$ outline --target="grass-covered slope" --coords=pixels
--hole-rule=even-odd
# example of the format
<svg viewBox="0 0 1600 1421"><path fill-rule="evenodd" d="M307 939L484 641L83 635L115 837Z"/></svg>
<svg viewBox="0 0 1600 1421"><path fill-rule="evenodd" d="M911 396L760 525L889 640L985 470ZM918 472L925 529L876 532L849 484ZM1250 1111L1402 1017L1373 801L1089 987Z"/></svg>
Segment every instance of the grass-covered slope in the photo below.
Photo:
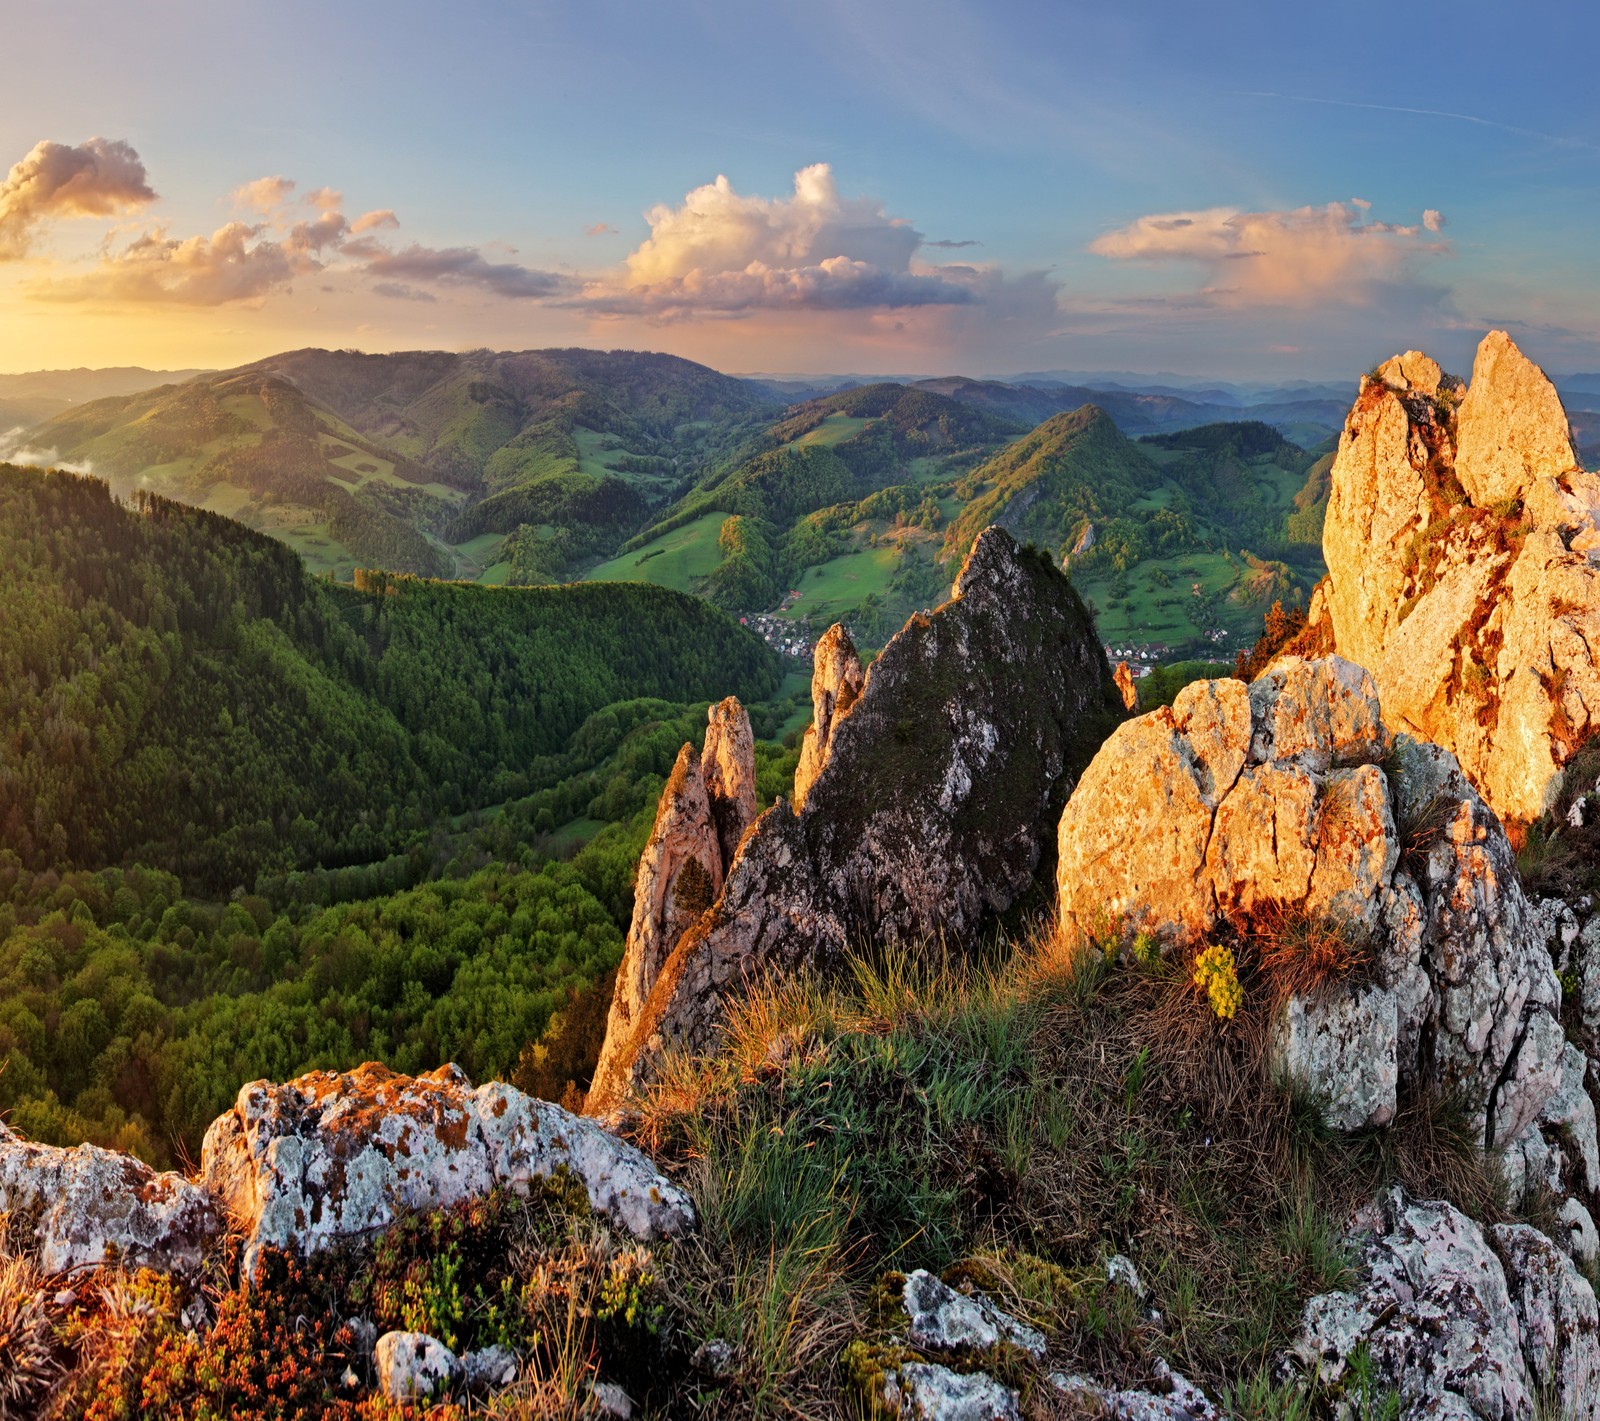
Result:
<svg viewBox="0 0 1600 1421"><path fill-rule="evenodd" d="M225 372L71 408L27 433L28 445L110 478L120 493L139 488L226 513L289 542L316 569L348 577L358 564L435 576L482 572L481 549L462 550L483 535L543 529L567 538L545 561L559 571L573 560L612 550L746 432L758 429L778 408L762 390L673 356L576 350L370 355L303 349Z"/></svg>
<svg viewBox="0 0 1600 1421"><path fill-rule="evenodd" d="M169 868L201 884L250 883L259 871L381 857L400 836L436 815L525 793L528 763L559 751L588 716L605 705L646 695L688 703L734 693L758 701L778 684L773 658L763 645L706 603L645 585L500 590L376 575L359 590L315 581L285 546L220 517L155 498L124 507L99 480L0 467L0 690L0 843L29 864L101 864L132 860Z"/></svg>

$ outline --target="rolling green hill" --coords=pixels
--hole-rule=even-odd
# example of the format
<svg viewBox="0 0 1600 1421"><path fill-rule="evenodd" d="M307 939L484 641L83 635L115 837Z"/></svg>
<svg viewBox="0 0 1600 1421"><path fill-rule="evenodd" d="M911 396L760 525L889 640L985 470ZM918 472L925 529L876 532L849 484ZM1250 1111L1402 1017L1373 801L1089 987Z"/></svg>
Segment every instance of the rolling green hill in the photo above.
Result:
<svg viewBox="0 0 1600 1421"><path fill-rule="evenodd" d="M504 559L482 557L484 535L521 535L527 567L547 582L577 563L610 552L748 433L760 429L779 408L758 388L672 356L578 350L375 355L303 349L230 371L73 407L25 433L28 445L107 477L120 494L142 489L230 515L293 546L313 569L348 579L359 565L434 576L476 575Z"/></svg>
<svg viewBox="0 0 1600 1421"><path fill-rule="evenodd" d="M705 602L641 584L503 590L374 573L347 587L313 579L287 547L224 518L142 493L127 507L97 479L0 467L0 702L0 844L29 866L139 862L168 869L201 886L250 885L262 872L379 859L439 817L538 789L536 771L601 707L646 696L683 704L734 693L755 702L777 689L776 661L762 643Z"/></svg>

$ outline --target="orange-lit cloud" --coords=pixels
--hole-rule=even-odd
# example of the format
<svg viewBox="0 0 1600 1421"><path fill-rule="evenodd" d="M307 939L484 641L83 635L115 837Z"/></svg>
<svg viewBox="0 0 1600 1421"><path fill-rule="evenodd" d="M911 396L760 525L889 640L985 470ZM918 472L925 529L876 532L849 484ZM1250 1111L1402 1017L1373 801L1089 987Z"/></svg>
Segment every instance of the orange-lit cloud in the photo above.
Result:
<svg viewBox="0 0 1600 1421"><path fill-rule="evenodd" d="M40 225L53 219L109 216L136 209L156 199L139 156L129 144L96 137L77 147L43 140L11 168L0 188L0 260L19 259L27 254Z"/></svg>
<svg viewBox="0 0 1600 1421"><path fill-rule="evenodd" d="M1420 255L1436 255L1448 250L1447 244L1433 237L1445 224L1440 212L1429 208L1418 225L1399 225L1365 220L1370 203L1357 199L1288 211L1246 212L1227 207L1144 216L1093 241L1088 250L1115 260L1155 263L1186 262L1200 265L1209 275L1205 291L1217 304L1247 306L1310 306L1332 297L1358 303L1368 300L1376 288L1402 280L1409 263Z"/></svg>
<svg viewBox="0 0 1600 1421"><path fill-rule="evenodd" d="M294 181L281 175L261 177L238 187L232 192L231 197L237 206L249 208L263 215L271 213L285 202L296 185Z"/></svg>
<svg viewBox="0 0 1600 1421"><path fill-rule="evenodd" d="M964 304L974 299L974 287L961 273L912 260L925 239L907 220L889 216L882 203L872 197L841 197L829 164L818 162L795 173L793 195L771 198L739 194L725 175L690 192L678 206L658 205L645 214L652 233L626 260L624 273L586 282L580 304L597 315L640 315L659 320L681 320L703 315L724 316L759 310L852 310Z"/></svg>
<svg viewBox="0 0 1600 1421"><path fill-rule="evenodd" d="M105 253L95 269L83 275L34 283L29 290L36 298L60 302L104 301L214 306L236 301L257 301L287 286L294 277L321 269L321 263L312 255L314 236L279 243L263 237L261 227L233 221L216 230L210 237L172 238L162 229L140 235L119 251Z"/></svg>
<svg viewBox="0 0 1600 1421"><path fill-rule="evenodd" d="M398 228L400 224L393 209L378 209L361 214L350 224L351 234L360 234L376 230Z"/></svg>

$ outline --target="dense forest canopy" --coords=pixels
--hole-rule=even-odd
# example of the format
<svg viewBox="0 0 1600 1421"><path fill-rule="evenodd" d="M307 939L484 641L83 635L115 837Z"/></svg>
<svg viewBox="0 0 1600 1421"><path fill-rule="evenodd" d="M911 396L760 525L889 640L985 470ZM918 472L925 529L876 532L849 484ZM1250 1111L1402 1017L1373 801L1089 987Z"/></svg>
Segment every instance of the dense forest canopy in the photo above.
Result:
<svg viewBox="0 0 1600 1421"><path fill-rule="evenodd" d="M560 751L593 711L642 696L684 703L735 693L757 702L777 688L775 660L761 642L705 603L654 586L600 585L514 590L436 583L379 573L350 588L313 580L285 546L217 516L146 495L125 507L96 479L0 467L0 560L10 571L0 602L0 842L30 868L142 863L176 872L193 888L249 887L259 873L379 858L440 816L532 791L531 767Z"/></svg>

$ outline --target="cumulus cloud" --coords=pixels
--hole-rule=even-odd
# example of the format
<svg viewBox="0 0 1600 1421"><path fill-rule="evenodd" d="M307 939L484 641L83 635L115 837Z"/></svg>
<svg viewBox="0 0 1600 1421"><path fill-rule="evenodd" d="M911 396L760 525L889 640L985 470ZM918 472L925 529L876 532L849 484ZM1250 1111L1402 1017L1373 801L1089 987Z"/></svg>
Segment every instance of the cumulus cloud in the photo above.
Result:
<svg viewBox="0 0 1600 1421"><path fill-rule="evenodd" d="M1118 261L1195 263L1208 270L1207 294L1221 304L1307 306L1336 295L1357 302L1368 299L1375 288L1401 281L1414 258L1448 251L1447 244L1430 238L1443 227L1444 218L1430 208L1420 224L1402 225L1364 220L1370 204L1360 199L1286 211L1246 212L1230 207L1144 216L1091 242L1090 251Z"/></svg>
<svg viewBox="0 0 1600 1421"><path fill-rule="evenodd" d="M0 260L25 257L39 226L49 220L79 217L105 217L136 209L156 199L139 156L128 143L96 137L77 147L43 140L11 168L0 188Z"/></svg>
<svg viewBox="0 0 1600 1421"><path fill-rule="evenodd" d="M72 278L35 284L30 290L37 298L62 302L107 301L215 306L236 301L257 301L289 284L295 276L320 270L322 264L311 254L313 249L292 239L280 243L261 236L264 227L231 221L208 237L172 238L162 228L141 235L119 251L105 253L95 270Z"/></svg>
<svg viewBox="0 0 1600 1421"><path fill-rule="evenodd" d="M418 283L457 288L479 288L500 296L515 299L541 299L573 292L577 283L568 277L515 264L490 262L476 247L459 247L436 249L414 244L399 251L390 250L367 238L345 244L344 252L361 260L365 271L390 283Z"/></svg>
<svg viewBox="0 0 1600 1421"><path fill-rule="evenodd" d="M690 192L678 206L658 205L645 214L652 233L626 260L621 276L587 282L576 304L600 315L640 315L662 320L734 315L755 310L856 310L963 304L974 299L971 283L951 277L945 268L914 262L925 238L905 219L891 217L876 198L841 196L830 166L820 162L796 172L792 195L772 198L739 194L725 175Z"/></svg>
<svg viewBox="0 0 1600 1421"><path fill-rule="evenodd" d="M306 195L303 200L308 205L325 212L339 210L343 205L343 192L329 187L325 186L314 190Z"/></svg>
<svg viewBox="0 0 1600 1421"><path fill-rule="evenodd" d="M285 202L296 186L294 181L281 175L261 177L235 188L231 196L237 206L249 208L263 215L271 213Z"/></svg>
<svg viewBox="0 0 1600 1421"><path fill-rule="evenodd" d="M400 224L393 209L378 209L361 214L350 225L351 234L360 234L374 230L398 228Z"/></svg>
<svg viewBox="0 0 1600 1421"><path fill-rule="evenodd" d="M597 222L585 228L585 235L589 237L596 237L604 235L616 235L617 229L609 223Z"/></svg>

